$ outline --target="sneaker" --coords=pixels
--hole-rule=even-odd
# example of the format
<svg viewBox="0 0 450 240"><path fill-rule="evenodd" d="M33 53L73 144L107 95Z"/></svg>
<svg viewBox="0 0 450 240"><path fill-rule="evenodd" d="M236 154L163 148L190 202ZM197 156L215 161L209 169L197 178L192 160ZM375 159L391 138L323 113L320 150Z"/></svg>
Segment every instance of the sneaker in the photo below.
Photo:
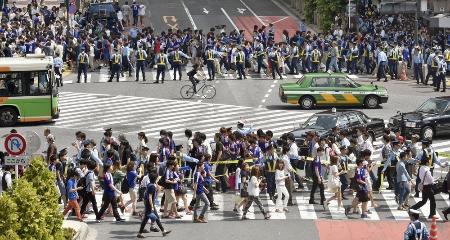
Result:
<svg viewBox="0 0 450 240"><path fill-rule="evenodd" d="M141 233L140 232L137 236L137 238L145 238L145 236Z"/></svg>
<svg viewBox="0 0 450 240"><path fill-rule="evenodd" d="M366 214L361 214L361 218L368 218L368 215Z"/></svg>
<svg viewBox="0 0 450 240"><path fill-rule="evenodd" d="M203 223L207 223L208 221L202 216L201 215L198 219Z"/></svg>
<svg viewBox="0 0 450 240"><path fill-rule="evenodd" d="M194 223L203 223L200 219L196 218L198 219L194 219L193 222Z"/></svg>
<svg viewBox="0 0 450 240"><path fill-rule="evenodd" d="M246 216L244 215L243 215L241 219L244 220L250 219Z"/></svg>
<svg viewBox="0 0 450 240"><path fill-rule="evenodd" d="M116 218L116 222L125 222L125 219L121 218L117 219Z"/></svg>
<svg viewBox="0 0 450 240"><path fill-rule="evenodd" d="M213 211L219 210L219 208L215 206L213 206L209 209Z"/></svg>
<svg viewBox="0 0 450 240"><path fill-rule="evenodd" d="M172 230L167 230L162 232L162 236L164 237L172 232L170 231Z"/></svg>
<svg viewBox="0 0 450 240"><path fill-rule="evenodd" d="M143 229L142 233L150 233L150 231L146 229Z"/></svg>
<svg viewBox="0 0 450 240"><path fill-rule="evenodd" d="M289 209L288 208L284 208L282 209L286 212L289 212Z"/></svg>
<svg viewBox="0 0 450 240"><path fill-rule="evenodd" d="M158 228L154 227L150 227L150 232L159 232L160 230Z"/></svg>
<svg viewBox="0 0 450 240"><path fill-rule="evenodd" d="M283 211L279 209L276 209L275 212L280 213Z"/></svg>
<svg viewBox="0 0 450 240"><path fill-rule="evenodd" d="M271 215L270 214L266 214L264 217L265 220L269 220L271 217Z"/></svg>

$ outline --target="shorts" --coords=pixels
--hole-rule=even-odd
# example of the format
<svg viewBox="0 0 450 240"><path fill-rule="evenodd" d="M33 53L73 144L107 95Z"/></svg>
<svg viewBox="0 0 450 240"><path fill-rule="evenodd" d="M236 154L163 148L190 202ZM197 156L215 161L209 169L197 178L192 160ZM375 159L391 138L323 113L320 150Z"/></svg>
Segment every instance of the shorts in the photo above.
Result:
<svg viewBox="0 0 450 240"><path fill-rule="evenodd" d="M359 202L367 202L369 201L368 192L364 190L359 190L356 195L356 198L357 196Z"/></svg>
<svg viewBox="0 0 450 240"><path fill-rule="evenodd" d="M165 198L165 202L170 205L171 204L176 202L175 193L173 189L166 189L164 190Z"/></svg>

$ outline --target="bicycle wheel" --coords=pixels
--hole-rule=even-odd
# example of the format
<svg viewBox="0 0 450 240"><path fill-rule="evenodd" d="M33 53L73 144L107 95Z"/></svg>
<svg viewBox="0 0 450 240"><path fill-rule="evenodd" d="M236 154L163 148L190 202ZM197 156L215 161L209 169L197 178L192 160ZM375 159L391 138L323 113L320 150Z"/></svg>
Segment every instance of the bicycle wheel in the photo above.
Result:
<svg viewBox="0 0 450 240"><path fill-rule="evenodd" d="M181 97L184 99L190 99L192 98L194 94L194 90L192 86L190 85L186 85L182 86L182 87L180 91Z"/></svg>
<svg viewBox="0 0 450 240"><path fill-rule="evenodd" d="M202 94L206 99L210 99L214 98L214 97L216 94L216 90L214 86L210 85L205 85L202 90Z"/></svg>

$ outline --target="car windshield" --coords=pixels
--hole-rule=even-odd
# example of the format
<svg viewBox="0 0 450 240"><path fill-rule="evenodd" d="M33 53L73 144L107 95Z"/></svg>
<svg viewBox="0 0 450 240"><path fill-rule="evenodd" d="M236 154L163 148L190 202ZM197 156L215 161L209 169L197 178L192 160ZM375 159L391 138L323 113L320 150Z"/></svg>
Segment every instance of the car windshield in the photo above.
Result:
<svg viewBox="0 0 450 240"><path fill-rule="evenodd" d="M297 84L299 84L299 85L303 82L304 78L304 76L303 74L300 78L299 80L298 78Z"/></svg>
<svg viewBox="0 0 450 240"><path fill-rule="evenodd" d="M434 113L439 113L443 112L446 108L449 102L441 99L433 98L435 99L429 99L420 106L417 110L417 112Z"/></svg>
<svg viewBox="0 0 450 240"><path fill-rule="evenodd" d="M302 128L322 129L330 129L337 126L337 117L332 115L314 115L308 119L302 126Z"/></svg>
<svg viewBox="0 0 450 240"><path fill-rule="evenodd" d="M352 84L357 87L361 87L362 86L358 83L354 81L350 78L347 77L346 79Z"/></svg>

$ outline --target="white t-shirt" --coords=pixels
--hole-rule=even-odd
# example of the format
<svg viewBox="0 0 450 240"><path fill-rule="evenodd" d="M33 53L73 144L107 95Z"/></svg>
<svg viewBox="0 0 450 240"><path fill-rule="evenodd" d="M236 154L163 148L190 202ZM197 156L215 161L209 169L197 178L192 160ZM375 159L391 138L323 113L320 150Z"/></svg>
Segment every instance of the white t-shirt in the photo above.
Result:
<svg viewBox="0 0 450 240"><path fill-rule="evenodd" d="M257 180L256 176L252 176L249 181L247 189L249 196L259 196L260 191L258 183L258 178Z"/></svg>
<svg viewBox="0 0 450 240"><path fill-rule="evenodd" d="M146 7L145 5L140 5L138 12L139 17L140 16L144 16L145 15L145 11Z"/></svg>
<svg viewBox="0 0 450 240"><path fill-rule="evenodd" d="M236 169L235 176L236 180L235 181L235 190L239 190L239 188L241 181L241 169L239 167Z"/></svg>
<svg viewBox="0 0 450 240"><path fill-rule="evenodd" d="M285 178L283 178L287 175L285 175L285 171L283 170L278 170L278 168L275 172L275 179L277 188L279 186L285 186Z"/></svg>

